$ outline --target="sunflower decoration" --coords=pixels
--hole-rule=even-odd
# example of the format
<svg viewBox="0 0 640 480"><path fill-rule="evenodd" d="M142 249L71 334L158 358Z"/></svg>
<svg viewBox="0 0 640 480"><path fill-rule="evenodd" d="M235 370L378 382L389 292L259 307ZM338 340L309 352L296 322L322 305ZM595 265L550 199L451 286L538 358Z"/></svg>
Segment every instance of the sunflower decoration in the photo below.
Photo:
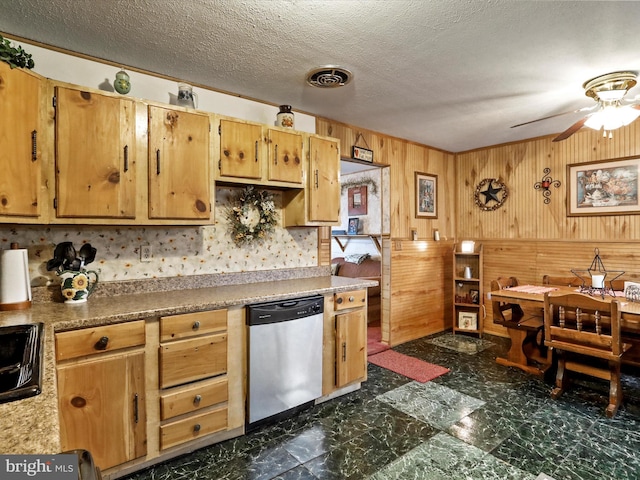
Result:
<svg viewBox="0 0 640 480"><path fill-rule="evenodd" d="M247 186L237 193L228 212L228 219L230 223L230 230L234 243L238 246L251 243L255 241L263 241L272 233L278 221L278 213L276 209L272 194L264 190L259 190L252 186Z"/></svg>

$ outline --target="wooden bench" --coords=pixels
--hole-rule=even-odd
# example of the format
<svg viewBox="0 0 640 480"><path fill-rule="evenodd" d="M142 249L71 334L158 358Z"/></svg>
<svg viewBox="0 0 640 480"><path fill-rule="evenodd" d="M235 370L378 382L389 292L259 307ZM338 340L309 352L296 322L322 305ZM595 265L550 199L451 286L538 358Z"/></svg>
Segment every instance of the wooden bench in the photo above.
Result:
<svg viewBox="0 0 640 480"><path fill-rule="evenodd" d="M495 324L501 325L507 328L511 341L511 345L506 358L497 357L496 362L501 365L515 367L537 376L543 376L552 364L551 352L544 345L544 338L543 333L544 321L541 311L530 314L525 312L520 305L492 300L493 320ZM495 291L518 286L518 280L514 277L500 277L491 282L491 291Z"/></svg>

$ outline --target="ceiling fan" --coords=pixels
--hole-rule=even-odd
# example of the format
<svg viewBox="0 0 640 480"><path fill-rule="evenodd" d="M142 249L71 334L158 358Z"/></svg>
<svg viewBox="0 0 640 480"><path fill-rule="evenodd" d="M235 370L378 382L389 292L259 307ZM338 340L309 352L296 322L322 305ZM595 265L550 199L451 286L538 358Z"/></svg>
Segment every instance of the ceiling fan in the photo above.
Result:
<svg viewBox="0 0 640 480"><path fill-rule="evenodd" d="M597 130L603 130L603 136L612 138L612 130L628 125L640 116L640 104L636 103L623 104L625 96L629 89L636 85L636 73L626 71L610 73L596 77L584 83L585 95L594 99L598 103L590 107L586 107L569 112L565 112L522 123L511 127L513 128L556 117L572 113L585 112L590 112L552 140L555 142L565 140L584 126Z"/></svg>

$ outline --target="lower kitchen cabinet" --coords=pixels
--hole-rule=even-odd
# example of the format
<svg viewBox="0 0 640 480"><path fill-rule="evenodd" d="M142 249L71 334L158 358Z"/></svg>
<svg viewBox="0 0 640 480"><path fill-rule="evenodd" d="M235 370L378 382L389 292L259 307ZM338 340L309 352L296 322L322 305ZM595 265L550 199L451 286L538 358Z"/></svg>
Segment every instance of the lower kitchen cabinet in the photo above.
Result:
<svg viewBox="0 0 640 480"><path fill-rule="evenodd" d="M336 293L332 296L325 297L325 319L323 361L323 395L329 395L344 387L357 384L367 379L367 332L367 296L366 289Z"/></svg>
<svg viewBox="0 0 640 480"><path fill-rule="evenodd" d="M169 316L59 332L55 334L61 446L63 450L86 449L92 453L105 479L115 478L190 450L244 434L244 382L246 363L244 307L239 306L225 309Z"/></svg>
<svg viewBox="0 0 640 480"><path fill-rule="evenodd" d="M56 333L56 346L58 394L62 450L85 449L91 452L99 469L104 470L146 455L145 364L144 339L145 321ZM125 343L126 349L116 347Z"/></svg>
<svg viewBox="0 0 640 480"><path fill-rule="evenodd" d="M160 317L159 370L158 374L160 407L159 442L161 451L192 441L217 432L228 430L228 389L227 366L228 347L227 342L227 309L210 311L164 317Z"/></svg>
<svg viewBox="0 0 640 480"><path fill-rule="evenodd" d="M361 308L348 313L343 313L335 316L336 326L336 387L342 387L357 381L361 381L366 379L366 368L367 364L366 355L367 340L366 335L366 313L365 309Z"/></svg>

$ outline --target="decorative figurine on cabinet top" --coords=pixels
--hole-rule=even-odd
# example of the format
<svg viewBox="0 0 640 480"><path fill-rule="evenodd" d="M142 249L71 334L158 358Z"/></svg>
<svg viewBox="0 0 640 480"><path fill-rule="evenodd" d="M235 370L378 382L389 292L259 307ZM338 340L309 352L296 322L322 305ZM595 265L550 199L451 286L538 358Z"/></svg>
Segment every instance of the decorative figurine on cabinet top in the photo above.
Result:
<svg viewBox="0 0 640 480"><path fill-rule="evenodd" d="M122 69L116 73L116 78L114 82L114 87L117 92L121 94L128 94L131 89L130 76Z"/></svg>

